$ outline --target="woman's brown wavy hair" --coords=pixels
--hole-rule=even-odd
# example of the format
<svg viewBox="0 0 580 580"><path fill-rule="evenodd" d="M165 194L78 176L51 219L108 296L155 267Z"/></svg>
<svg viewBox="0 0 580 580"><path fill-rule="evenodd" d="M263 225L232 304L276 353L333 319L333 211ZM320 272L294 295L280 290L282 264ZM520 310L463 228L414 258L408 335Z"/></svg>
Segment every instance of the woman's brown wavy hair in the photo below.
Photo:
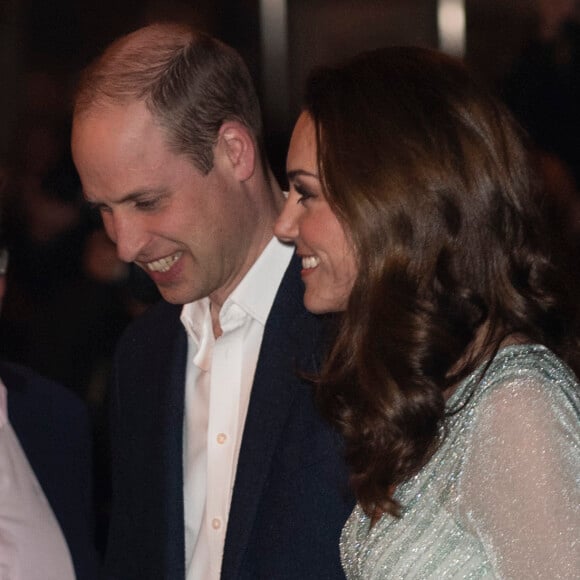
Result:
<svg viewBox="0 0 580 580"><path fill-rule="evenodd" d="M408 47L393 47L362 54L343 66L319 69L310 76L304 106L316 125L319 170L328 201L353 242L360 270L335 340L316 383L321 409L344 435L354 492L367 515L398 514L399 506L392 496L392 489L422 468L439 444L445 412L444 393L494 354L507 336L518 335L547 346L579 372L576 303L579 299L551 250L537 203L536 185L520 131L504 107L469 75L463 64L433 51Z"/></svg>

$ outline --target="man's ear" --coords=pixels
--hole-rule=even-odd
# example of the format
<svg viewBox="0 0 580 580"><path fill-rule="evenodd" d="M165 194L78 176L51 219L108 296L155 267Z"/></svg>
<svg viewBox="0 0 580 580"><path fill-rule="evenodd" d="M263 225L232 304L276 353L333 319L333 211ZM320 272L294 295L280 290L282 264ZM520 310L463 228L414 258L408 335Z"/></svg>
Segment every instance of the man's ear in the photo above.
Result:
<svg viewBox="0 0 580 580"><path fill-rule="evenodd" d="M252 137L248 129L241 123L234 121L227 121L222 124L218 134L218 140L223 153L233 169L235 177L240 181L244 181L250 178L254 174L256 162L256 146Z"/></svg>

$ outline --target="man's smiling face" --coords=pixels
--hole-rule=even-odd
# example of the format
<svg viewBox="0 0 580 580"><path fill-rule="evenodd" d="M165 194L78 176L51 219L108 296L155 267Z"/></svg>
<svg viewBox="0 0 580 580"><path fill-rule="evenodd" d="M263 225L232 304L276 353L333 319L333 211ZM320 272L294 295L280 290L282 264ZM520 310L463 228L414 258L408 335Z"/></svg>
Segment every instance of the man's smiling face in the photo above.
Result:
<svg viewBox="0 0 580 580"><path fill-rule="evenodd" d="M255 219L231 172L227 156L221 154L216 145L214 166L206 176L184 155L176 153L168 146L165 133L141 100L122 105L99 106L74 119L72 141L73 155L83 186L86 199L100 211L106 231L116 244L119 257L123 261L136 263L149 274L167 301L181 305L211 295L227 296L242 277Z"/></svg>

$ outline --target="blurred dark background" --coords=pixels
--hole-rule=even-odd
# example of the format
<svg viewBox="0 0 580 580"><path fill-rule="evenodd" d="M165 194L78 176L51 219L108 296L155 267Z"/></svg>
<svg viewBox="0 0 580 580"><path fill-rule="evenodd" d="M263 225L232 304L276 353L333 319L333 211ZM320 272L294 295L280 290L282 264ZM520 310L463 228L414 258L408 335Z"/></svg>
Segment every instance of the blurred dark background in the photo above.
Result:
<svg viewBox="0 0 580 580"><path fill-rule="evenodd" d="M114 248L104 235L98 219L83 205L79 181L69 154L70 97L79 71L114 38L151 21L172 18L191 22L237 48L248 64L262 97L268 148L275 172L284 184L285 151L294 119L298 114L305 77L314 65L337 61L362 50L390 44L413 44L445 50L459 57L505 101L530 134L543 184L543 201L556 235L575 253L578 249L579 210L578 193L580 142L579 110L579 0L24 0L0 0L0 186L3 210L3 240L11 253L7 292L0 321L0 356L25 364L67 385L87 401L94 415L96 441L95 456L99 544L104 545L109 491L106 416L106 379L114 344L125 325L158 297L155 290L140 273L116 261Z"/></svg>

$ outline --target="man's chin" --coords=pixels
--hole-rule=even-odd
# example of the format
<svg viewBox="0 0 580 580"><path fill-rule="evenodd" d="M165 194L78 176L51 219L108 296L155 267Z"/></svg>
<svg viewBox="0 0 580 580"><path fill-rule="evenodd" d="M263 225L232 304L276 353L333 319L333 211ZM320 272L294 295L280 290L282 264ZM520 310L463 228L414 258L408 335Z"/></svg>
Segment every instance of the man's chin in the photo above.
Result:
<svg viewBox="0 0 580 580"><path fill-rule="evenodd" d="M186 289L181 289L178 287L170 287L157 285L158 290L164 300L169 303L177 305L182 305L196 301L202 297L191 291Z"/></svg>
<svg viewBox="0 0 580 580"><path fill-rule="evenodd" d="M174 292L170 292L164 291L159 288L159 293L160 291L161 296L166 302L177 305L181 305L185 304L189 301Z"/></svg>

